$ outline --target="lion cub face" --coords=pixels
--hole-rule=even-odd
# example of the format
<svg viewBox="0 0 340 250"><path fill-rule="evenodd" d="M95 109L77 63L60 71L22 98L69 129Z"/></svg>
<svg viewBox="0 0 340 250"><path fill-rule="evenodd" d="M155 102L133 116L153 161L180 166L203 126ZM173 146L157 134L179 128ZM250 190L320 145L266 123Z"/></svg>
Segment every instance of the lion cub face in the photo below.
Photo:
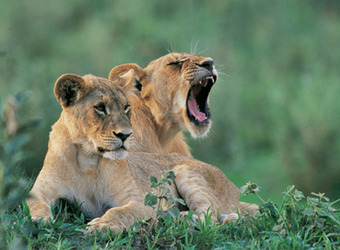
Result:
<svg viewBox="0 0 340 250"><path fill-rule="evenodd" d="M122 90L112 84L109 80L89 75L83 77L73 74L65 74L58 79L55 85L54 92L63 109L61 117L68 129L72 142L83 147L84 151L90 154L97 154L110 159L124 158L127 154L131 141L131 137L132 129L130 121L130 105L125 95L123 95Z"/></svg>
<svg viewBox="0 0 340 250"><path fill-rule="evenodd" d="M194 54L184 53L171 53L151 62L145 69L146 73L150 78L149 80L153 91L153 96L160 97L166 93L171 96L170 103L168 105L171 109L168 111L177 114L177 118L180 124L186 128L190 132L192 136L197 137L204 136L208 131L210 127L210 112L208 102L208 97L211 88L217 79L217 72L211 58L207 57L198 56Z"/></svg>
<svg viewBox="0 0 340 250"><path fill-rule="evenodd" d="M217 72L215 68L213 60L209 57L204 57L189 53L171 53L152 61L144 70L135 64L124 64L113 68L109 75L109 79L113 80L118 76L130 69L134 69L137 86L140 90L140 97L148 103L148 105L157 121L161 125L167 124L168 127L179 127L179 130L188 130L193 137L198 137L205 136L209 130L211 125L209 105L208 104L208 98L211 88L217 80ZM168 124L169 120L172 124Z"/></svg>

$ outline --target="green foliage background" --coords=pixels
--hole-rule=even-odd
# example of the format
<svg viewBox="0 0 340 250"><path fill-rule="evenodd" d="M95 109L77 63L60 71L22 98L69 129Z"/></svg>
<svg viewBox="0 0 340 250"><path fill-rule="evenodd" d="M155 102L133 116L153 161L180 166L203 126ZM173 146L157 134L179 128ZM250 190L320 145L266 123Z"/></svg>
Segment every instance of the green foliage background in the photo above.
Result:
<svg viewBox="0 0 340 250"><path fill-rule="evenodd" d="M144 67L150 61L171 51L191 51L214 58L220 77L211 94L210 101L214 123L212 131L206 139L190 140L195 157L218 166L239 186L250 180L263 187L263 195L275 200L288 184L293 184L305 192L326 192L328 196L338 198L340 194L340 89L340 2L333 0L287 1L230 1L216 0L212 1L194 0L153 1L121 0L117 1L63 0L54 1L34 0L30 1L2 0L0 6L0 98L4 99L23 90L30 90L31 98L20 111L19 122L33 118L43 118L45 126L34 133L33 142L28 147L36 157L24 163L28 176L36 176L41 167L47 148L48 135L51 126L57 119L61 110L53 94L54 81L63 73L92 74L107 77L111 68L121 63L134 62Z"/></svg>

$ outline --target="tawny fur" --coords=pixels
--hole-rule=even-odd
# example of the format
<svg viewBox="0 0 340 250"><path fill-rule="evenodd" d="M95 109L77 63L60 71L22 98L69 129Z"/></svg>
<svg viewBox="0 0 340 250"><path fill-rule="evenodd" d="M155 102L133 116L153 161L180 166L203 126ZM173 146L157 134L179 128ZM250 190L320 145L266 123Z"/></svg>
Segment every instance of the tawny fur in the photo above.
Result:
<svg viewBox="0 0 340 250"><path fill-rule="evenodd" d="M30 193L31 198L27 200L33 221L42 219L45 223L51 216L51 206L55 205L57 199L62 198L79 203L83 212L88 216L95 219L90 222L90 230L103 230L110 227L113 232L117 232L133 224L135 218L141 218L145 215L152 216L153 212L151 208L144 206L144 194L138 187L130 171L125 157L131 141L130 137L122 141L117 135L121 133L129 134L132 130L129 118L128 101L119 88L112 85L108 80L89 75L82 77L72 74L65 74L58 79L55 86L55 94L63 109L60 118L53 126L50 134L49 147L43 166Z"/></svg>
<svg viewBox="0 0 340 250"><path fill-rule="evenodd" d="M33 221L43 219L44 223L52 217L51 208L60 197L71 202L76 201L84 213L93 220L89 222L89 230L97 230L102 231L109 228L114 232L118 232L132 225L136 218L155 216L155 211L148 207L144 206L144 198L146 193L151 191L149 179L150 175L160 178L164 169L173 169L179 176L185 172L182 168L192 167L187 171L203 172L206 167L215 168L179 154L137 153L126 156L127 152L133 144L132 135L123 141L117 135L123 132L127 134L131 132L130 113L128 101L124 93L130 96L135 96L134 89L131 84L124 85L124 89L118 87L108 80L89 75L82 77L72 74L65 74L58 79L55 85L55 94L63 109L60 118L53 126L50 134L49 147L45 159L44 164L30 193L31 198L27 200ZM236 187L223 175L219 174L220 181L216 185L229 185L230 196L234 196ZM235 204L227 201L227 206L215 207L226 213L235 210ZM174 197L179 197L176 186L169 186ZM189 173L184 179L187 184L197 180L191 178ZM201 194L197 192L193 194L189 189L188 196ZM133 75L131 71L125 77L131 79ZM204 211L195 209L198 215ZM211 195L216 187L211 186ZM191 206L190 197L188 205ZM218 168L215 173L219 173Z"/></svg>
<svg viewBox="0 0 340 250"><path fill-rule="evenodd" d="M218 221L217 214L236 214L238 205L239 197L238 188L225 176L221 170L216 167L177 153L160 154L152 153L135 152L129 153L128 158L129 166L132 174L135 178L136 184L145 192L150 191L149 175L153 175L160 179L163 170L171 169L176 174L175 185L171 186L173 196L178 198L179 194L185 201L188 208L192 210L204 220L204 215L207 211L212 212L212 218Z"/></svg>
<svg viewBox="0 0 340 250"><path fill-rule="evenodd" d="M152 61L144 70L136 64L125 64L117 66L111 70L109 77L116 85L123 86L130 83L125 76L132 69L134 73L133 83L142 89L136 97L130 98L132 113L131 121L133 126L134 142L131 148L131 152L172 153L178 153L191 158L190 150L181 131L187 130L195 137L205 136L210 128L210 121L202 124L195 124L188 117L186 103L188 92L191 86L198 83L203 76L207 75L207 69L203 66L205 62L212 61L210 57L203 57L186 53L172 53ZM174 168L176 176L176 184L178 191L190 208L200 215L209 209L216 215L216 210L221 214L227 212L236 212L238 207L242 212L256 214L258 206L239 202L239 190L224 174L219 168L197 161L189 163L178 162L178 166ZM217 77L217 73L213 65L209 73ZM183 65L178 68L177 62Z"/></svg>

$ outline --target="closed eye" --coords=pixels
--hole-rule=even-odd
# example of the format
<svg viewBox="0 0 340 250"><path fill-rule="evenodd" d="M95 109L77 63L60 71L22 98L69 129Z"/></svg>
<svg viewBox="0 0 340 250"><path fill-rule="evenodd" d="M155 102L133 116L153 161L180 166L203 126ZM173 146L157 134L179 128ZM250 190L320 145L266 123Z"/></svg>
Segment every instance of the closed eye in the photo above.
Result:
<svg viewBox="0 0 340 250"><path fill-rule="evenodd" d="M128 113L130 110L130 104L127 104L124 108L125 113Z"/></svg>
<svg viewBox="0 0 340 250"><path fill-rule="evenodd" d="M106 107L104 103L100 103L94 107L95 110L98 114L103 115L107 114L106 109Z"/></svg>
<svg viewBox="0 0 340 250"><path fill-rule="evenodd" d="M177 66L181 68L184 62L190 59L188 58L183 58L183 59L176 61L168 63L167 65L173 65Z"/></svg>
<svg viewBox="0 0 340 250"><path fill-rule="evenodd" d="M183 61L176 61L174 62L169 63L166 65L174 65L180 67L182 67Z"/></svg>

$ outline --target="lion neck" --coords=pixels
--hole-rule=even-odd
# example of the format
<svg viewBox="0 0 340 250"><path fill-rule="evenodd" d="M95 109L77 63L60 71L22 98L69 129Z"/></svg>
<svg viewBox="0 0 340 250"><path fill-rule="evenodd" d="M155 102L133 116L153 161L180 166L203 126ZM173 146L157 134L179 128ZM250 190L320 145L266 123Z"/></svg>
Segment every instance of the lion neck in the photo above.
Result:
<svg viewBox="0 0 340 250"><path fill-rule="evenodd" d="M139 147L137 151L156 152L160 152L160 147L162 152L168 152L166 153L175 152L189 156L191 156L189 148L186 143L180 127L176 122L176 118L171 116L171 112L166 112L162 108L161 104L151 100L153 98L134 98L131 102L133 112L132 119L133 128L137 126L142 130L138 129L134 130L134 137ZM163 115L163 113L168 114L169 115Z"/></svg>

